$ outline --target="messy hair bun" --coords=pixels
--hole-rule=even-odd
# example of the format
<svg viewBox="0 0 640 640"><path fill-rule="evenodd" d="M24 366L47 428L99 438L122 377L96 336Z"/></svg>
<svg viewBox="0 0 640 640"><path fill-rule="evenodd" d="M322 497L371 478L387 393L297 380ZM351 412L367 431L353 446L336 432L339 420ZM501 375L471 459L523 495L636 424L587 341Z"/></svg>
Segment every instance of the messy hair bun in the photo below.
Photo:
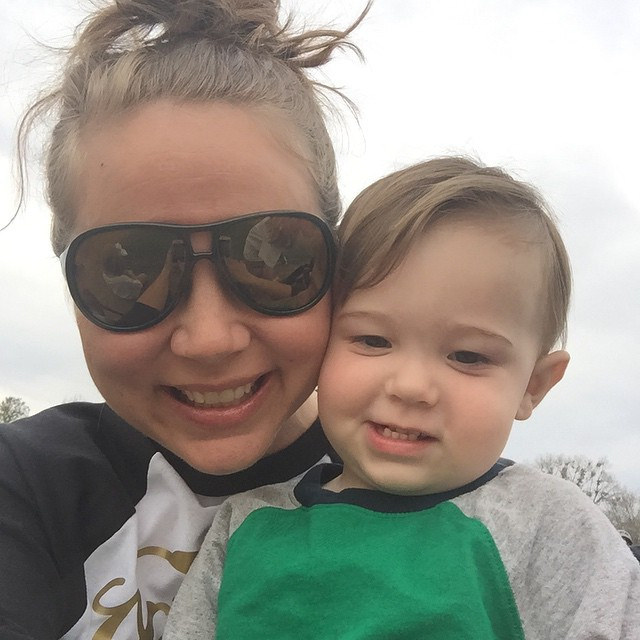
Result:
<svg viewBox="0 0 640 640"><path fill-rule="evenodd" d="M283 25L279 24L280 0L115 0L115 4L94 17L80 35L74 49L77 57L100 56L137 45L160 46L184 39L208 39L231 46L242 47L286 61L294 68L306 68L319 66L327 62L334 49L346 46L358 51L346 38L364 17L364 12L354 24L344 31L326 29L309 31L299 34L290 33L291 18Z"/></svg>
<svg viewBox="0 0 640 640"><path fill-rule="evenodd" d="M52 114L55 119L46 154L47 197L53 214L51 239L55 253L60 254L71 239L75 215L71 185L81 132L88 123L96 123L141 104L160 99L206 102L225 101L244 106L274 109L291 123L317 188L319 201L326 219L335 223L340 211L334 150L326 128L323 106L328 104L326 90L341 93L310 78L305 70L325 64L336 50L347 47L359 53L347 38L368 12L371 0L356 21L345 30L321 29L295 32L290 19L280 24L280 0L112 0L86 19L77 30L75 42L69 50L58 84L32 105L23 118L19 131L20 166L24 168L25 140L35 121L46 114Z"/></svg>

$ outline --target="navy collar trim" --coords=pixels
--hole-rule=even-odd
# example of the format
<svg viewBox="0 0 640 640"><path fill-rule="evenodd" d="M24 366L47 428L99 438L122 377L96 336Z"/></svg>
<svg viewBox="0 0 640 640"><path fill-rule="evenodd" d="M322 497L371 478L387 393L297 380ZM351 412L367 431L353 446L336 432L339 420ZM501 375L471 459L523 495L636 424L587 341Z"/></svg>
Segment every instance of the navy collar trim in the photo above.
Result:
<svg viewBox="0 0 640 640"><path fill-rule="evenodd" d="M320 422L317 418L309 429L290 445L284 449L260 460L247 469L227 475L212 475L198 471L174 454L149 438L145 438L148 444L146 455L150 458L156 451L160 452L182 478L193 492L200 495L212 497L224 497L266 485L281 483L301 475L316 464L327 454L333 461L335 455L322 430ZM131 437L143 437L105 405L101 422L115 423L128 432L132 432Z"/></svg>
<svg viewBox="0 0 640 640"><path fill-rule="evenodd" d="M479 488L490 481L506 468L514 464L510 459L500 458L496 464L488 471L475 480L456 489L436 494L410 496L389 494L381 491L366 489L346 489L340 492L335 492L322 488L325 484L339 475L342 470L342 466L338 464L321 464L311 469L297 485L294 490L294 495L302 506L309 507L320 504L349 504L362 507L373 511L385 513L395 513L416 512L435 507L439 504Z"/></svg>

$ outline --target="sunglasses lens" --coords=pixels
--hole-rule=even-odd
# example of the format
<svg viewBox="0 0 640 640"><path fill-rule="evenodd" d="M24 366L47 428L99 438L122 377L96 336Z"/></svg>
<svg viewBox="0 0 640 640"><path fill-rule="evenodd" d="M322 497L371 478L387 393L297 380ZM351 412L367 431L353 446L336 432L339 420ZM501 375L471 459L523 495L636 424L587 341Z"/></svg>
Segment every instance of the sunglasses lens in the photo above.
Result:
<svg viewBox="0 0 640 640"><path fill-rule="evenodd" d="M328 288L331 275L332 258L330 233L322 231L324 223L318 218L276 213L257 218L253 217L237 220L218 236L218 254L226 272L226 276L237 295L251 308L270 315L285 315L299 312L315 304L324 294Z"/></svg>
<svg viewBox="0 0 640 640"><path fill-rule="evenodd" d="M114 330L130 330L152 325L172 310L180 295L186 262L186 248L183 240L177 238L175 232L159 228L133 228L105 230L83 236L70 254L71 264L67 264L67 271L73 274L69 279L74 300L83 313L98 325Z"/></svg>

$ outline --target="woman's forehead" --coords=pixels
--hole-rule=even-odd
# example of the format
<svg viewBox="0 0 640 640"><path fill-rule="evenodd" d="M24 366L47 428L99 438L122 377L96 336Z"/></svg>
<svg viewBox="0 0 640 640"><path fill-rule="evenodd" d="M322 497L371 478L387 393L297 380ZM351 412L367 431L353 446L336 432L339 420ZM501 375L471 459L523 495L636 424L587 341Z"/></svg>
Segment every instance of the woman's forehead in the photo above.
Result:
<svg viewBox="0 0 640 640"><path fill-rule="evenodd" d="M198 224L263 210L294 209L318 213L317 195L305 163L282 144L262 117L244 108L223 104L179 104L164 102L150 105L123 116L104 127L88 128L81 143L82 166L76 179L77 224L79 230L116 222L144 220Z"/></svg>

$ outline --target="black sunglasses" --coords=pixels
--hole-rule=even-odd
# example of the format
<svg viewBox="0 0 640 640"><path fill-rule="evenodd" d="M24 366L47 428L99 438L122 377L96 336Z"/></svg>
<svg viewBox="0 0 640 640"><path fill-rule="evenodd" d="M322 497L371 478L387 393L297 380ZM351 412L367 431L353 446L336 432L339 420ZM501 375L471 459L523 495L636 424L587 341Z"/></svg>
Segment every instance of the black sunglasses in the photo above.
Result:
<svg viewBox="0 0 640 640"><path fill-rule="evenodd" d="M253 310L269 316L285 316L303 312L318 303L330 287L335 263L336 249L332 231L319 216L297 211L271 211L251 214L203 225L158 224L141 222L117 224L91 229L77 236L60 257L71 295L79 310L93 323L108 330L130 332L148 328L162 321L190 292L192 268L198 259L207 258L216 265L221 283L241 301ZM194 251L191 242L192 235L203 232L209 235L209 248L205 251Z"/></svg>

